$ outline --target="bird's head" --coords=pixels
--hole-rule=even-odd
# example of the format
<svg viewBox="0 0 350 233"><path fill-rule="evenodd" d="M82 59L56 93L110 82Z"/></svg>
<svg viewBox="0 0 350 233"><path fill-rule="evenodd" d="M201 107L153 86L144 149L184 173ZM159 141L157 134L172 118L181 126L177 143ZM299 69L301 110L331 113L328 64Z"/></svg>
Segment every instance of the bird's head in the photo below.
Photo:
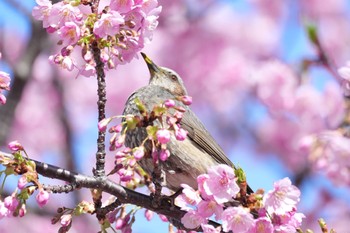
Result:
<svg viewBox="0 0 350 233"><path fill-rule="evenodd" d="M180 76L174 71L168 68L157 66L146 54L142 53L141 53L147 65L150 72L150 78L149 85L154 85L163 87L169 91L171 93L176 96L180 96L187 95L187 91Z"/></svg>

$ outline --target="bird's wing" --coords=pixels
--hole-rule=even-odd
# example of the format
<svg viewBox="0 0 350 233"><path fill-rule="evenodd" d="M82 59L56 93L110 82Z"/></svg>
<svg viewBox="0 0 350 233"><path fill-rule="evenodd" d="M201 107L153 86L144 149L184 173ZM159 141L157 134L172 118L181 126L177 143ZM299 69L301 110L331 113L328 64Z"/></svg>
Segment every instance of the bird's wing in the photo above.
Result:
<svg viewBox="0 0 350 233"><path fill-rule="evenodd" d="M188 136L195 144L199 148L203 150L208 154L213 156L216 161L221 164L226 164L234 168L234 165L227 157L221 147L217 144L215 140L205 128L204 126L195 114L188 108L185 113L180 123L183 128L188 131Z"/></svg>
<svg viewBox="0 0 350 233"><path fill-rule="evenodd" d="M216 142L215 140L210 134L195 114L188 108L187 108L185 113L180 123L183 128L188 131L188 137L193 141L195 146L204 151L210 155L212 155L215 160L220 164L225 164L231 167L235 168L234 164L229 160L221 148ZM254 193L253 189L247 184L247 193L249 194Z"/></svg>

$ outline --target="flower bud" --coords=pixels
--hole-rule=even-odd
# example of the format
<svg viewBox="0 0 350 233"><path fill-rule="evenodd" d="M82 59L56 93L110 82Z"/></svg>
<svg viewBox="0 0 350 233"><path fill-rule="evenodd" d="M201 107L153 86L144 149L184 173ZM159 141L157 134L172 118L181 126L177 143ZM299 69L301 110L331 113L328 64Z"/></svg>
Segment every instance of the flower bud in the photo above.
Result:
<svg viewBox="0 0 350 233"><path fill-rule="evenodd" d="M169 130L165 129L159 129L156 134L157 138L157 139L161 144L165 144L169 142L170 140L170 134Z"/></svg>
<svg viewBox="0 0 350 233"><path fill-rule="evenodd" d="M181 99L182 103L186 105L191 105L192 103L192 97L190 96L185 96L187 95L181 97Z"/></svg>
<svg viewBox="0 0 350 233"><path fill-rule="evenodd" d="M164 101L164 104L166 108L171 108L175 106L175 101L171 99L168 99Z"/></svg>
<svg viewBox="0 0 350 233"><path fill-rule="evenodd" d="M100 132L105 132L108 124L111 122L112 118L104 118L106 119L102 119L98 124L98 128Z"/></svg>
<svg viewBox="0 0 350 233"><path fill-rule="evenodd" d="M23 150L23 146L16 140L17 141L13 141L8 144L9 149L13 151L18 151Z"/></svg>
<svg viewBox="0 0 350 233"><path fill-rule="evenodd" d="M48 192L44 190L40 190L36 197L36 200L39 206L42 207L47 204L47 203L49 199L49 194Z"/></svg>
<svg viewBox="0 0 350 233"><path fill-rule="evenodd" d="M138 161L142 159L145 153L144 149L145 150L143 146L141 146L139 147L133 152L134 158Z"/></svg>
<svg viewBox="0 0 350 233"><path fill-rule="evenodd" d="M179 130L175 130L175 136L178 141L182 141L186 139L187 135L188 132L182 128L177 129Z"/></svg>
<svg viewBox="0 0 350 233"><path fill-rule="evenodd" d="M159 159L162 161L165 161L169 158L170 154L169 150L161 150L159 155Z"/></svg>
<svg viewBox="0 0 350 233"><path fill-rule="evenodd" d="M19 217L23 217L26 213L26 208L25 204L22 204L20 209L19 210Z"/></svg>
<svg viewBox="0 0 350 233"><path fill-rule="evenodd" d="M21 190L24 188L27 183L28 183L27 178L26 176L21 176L21 177L18 181L17 187Z"/></svg>
<svg viewBox="0 0 350 233"><path fill-rule="evenodd" d="M4 200L4 204L6 208L12 212L16 209L19 203L19 202L16 197L12 196L7 196Z"/></svg>
<svg viewBox="0 0 350 233"><path fill-rule="evenodd" d="M72 215L70 214L64 214L66 215L62 215L60 219L60 224L65 227L69 226L72 220Z"/></svg>

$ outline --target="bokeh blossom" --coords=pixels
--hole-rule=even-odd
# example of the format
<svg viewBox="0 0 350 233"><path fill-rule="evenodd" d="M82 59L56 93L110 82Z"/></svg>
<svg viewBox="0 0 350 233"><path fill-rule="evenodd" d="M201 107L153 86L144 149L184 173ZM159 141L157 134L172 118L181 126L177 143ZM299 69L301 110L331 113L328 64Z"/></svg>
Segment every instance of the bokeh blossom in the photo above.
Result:
<svg viewBox="0 0 350 233"><path fill-rule="evenodd" d="M0 104L5 104L6 102L6 98L2 91L6 91L10 90L10 83L11 79L8 73L1 71L0 72ZM0 52L0 60L2 56L2 55Z"/></svg>

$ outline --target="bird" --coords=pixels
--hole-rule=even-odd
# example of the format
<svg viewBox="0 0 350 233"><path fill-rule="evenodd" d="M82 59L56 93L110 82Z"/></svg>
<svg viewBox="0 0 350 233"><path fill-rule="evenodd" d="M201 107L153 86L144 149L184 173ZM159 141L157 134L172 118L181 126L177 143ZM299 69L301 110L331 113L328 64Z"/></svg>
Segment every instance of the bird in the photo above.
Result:
<svg viewBox="0 0 350 233"><path fill-rule="evenodd" d="M209 168L219 164L225 164L231 167L235 168L234 164L230 161L222 149L190 107L184 104L180 101L177 101L177 106L180 106L186 110L179 124L182 128L188 132L185 141L178 141L173 134L166 146L170 153L169 157L162 165L163 172L165 175L165 180L164 185L171 190L176 192L182 189L182 184L186 184L194 189L198 189L197 180L198 176L207 172ZM156 65L146 54L142 53L141 54L148 67L150 74L149 84L133 92L126 102L123 115L141 115L135 103L136 99L141 100L148 112L152 111L153 107L163 102L168 99L175 99L188 93L181 77L174 71L168 68ZM148 135L145 127L137 127L126 132L125 145L131 148L138 147L145 139ZM148 144L145 155L138 163L149 175L154 171L154 162L151 155L151 146ZM248 194L253 192L251 188L247 185L247 192ZM153 123L160 125L160 122Z"/></svg>

